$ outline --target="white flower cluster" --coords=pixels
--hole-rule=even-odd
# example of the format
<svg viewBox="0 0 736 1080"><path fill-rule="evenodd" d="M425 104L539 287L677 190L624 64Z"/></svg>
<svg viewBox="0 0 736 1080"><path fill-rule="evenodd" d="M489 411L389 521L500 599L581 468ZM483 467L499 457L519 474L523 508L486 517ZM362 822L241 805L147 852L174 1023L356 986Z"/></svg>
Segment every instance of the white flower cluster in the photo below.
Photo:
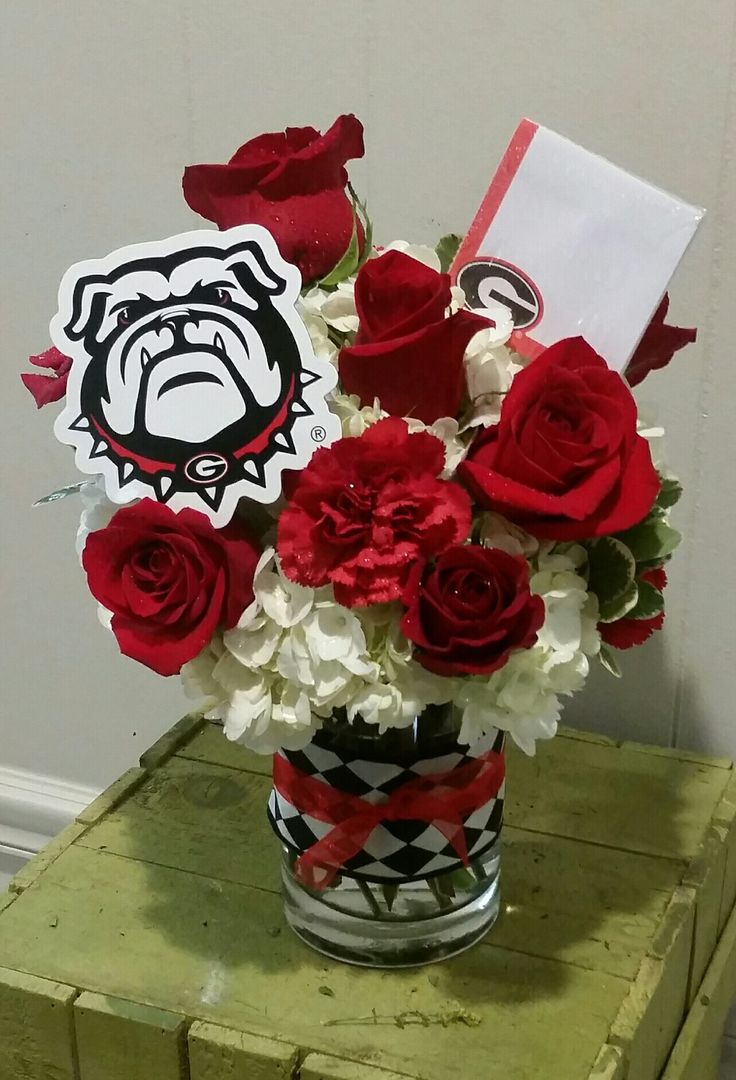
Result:
<svg viewBox="0 0 736 1080"><path fill-rule="evenodd" d="M254 580L254 599L233 629L218 635L199 656L182 668L185 691L193 698L210 698L207 717L223 721L226 735L261 753L271 753L281 746L295 750L307 744L313 733L335 709L344 708L352 721L358 714L381 729L408 725L431 702L448 699L451 689L444 681L424 671L411 657L411 645L399 634L397 613L389 607L358 614L336 603L330 587L311 590L283 577L272 547L261 556Z"/></svg>
<svg viewBox="0 0 736 1080"><path fill-rule="evenodd" d="M261 753L302 748L334 709L345 708L349 720L359 717L383 730L410 725L428 704L457 703L462 713L461 741L472 744L493 727L504 728L527 753L533 753L536 739L554 736L560 709L558 697L579 690L588 672L588 657L598 652L597 606L578 571L586 556L583 549L574 545L555 550L549 545L529 551L534 541L496 515L483 542L532 558L531 590L544 598L547 616L533 648L513 654L502 669L488 677L448 679L428 672L412 658L412 647L399 630L400 610L396 604L351 611L335 602L331 588L309 589L293 583L282 575L272 548L266 551L259 562L254 584L254 599L235 628L217 636L203 652L181 670L185 688L191 698L209 698L208 718L222 720L227 736Z"/></svg>
<svg viewBox="0 0 736 1080"><path fill-rule="evenodd" d="M561 709L559 696L570 696L582 687L589 670L589 658L600 650L597 598L587 591L587 582L579 571L584 568L587 556L583 547L574 544L560 545L539 542L498 515L488 514L483 524L482 543L527 557L531 564L530 589L545 602L545 620L533 648L513 653L502 668L487 678L479 677L460 681L456 700L462 709L461 741L471 744L493 727L504 729L526 753L533 754L536 740L554 737Z"/></svg>

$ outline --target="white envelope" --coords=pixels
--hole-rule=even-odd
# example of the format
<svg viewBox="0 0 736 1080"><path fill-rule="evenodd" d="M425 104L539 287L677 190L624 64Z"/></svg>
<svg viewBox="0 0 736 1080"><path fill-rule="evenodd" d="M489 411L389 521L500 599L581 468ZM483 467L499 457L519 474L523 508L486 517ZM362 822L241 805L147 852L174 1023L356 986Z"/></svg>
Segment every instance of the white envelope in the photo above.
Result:
<svg viewBox="0 0 736 1080"><path fill-rule="evenodd" d="M623 371L660 301L672 275L705 213L637 178L552 131L525 118L518 127L451 268L452 279L465 289L468 307L486 313L500 302L510 308L516 325L511 344L529 358L562 338L582 335L615 370Z"/></svg>

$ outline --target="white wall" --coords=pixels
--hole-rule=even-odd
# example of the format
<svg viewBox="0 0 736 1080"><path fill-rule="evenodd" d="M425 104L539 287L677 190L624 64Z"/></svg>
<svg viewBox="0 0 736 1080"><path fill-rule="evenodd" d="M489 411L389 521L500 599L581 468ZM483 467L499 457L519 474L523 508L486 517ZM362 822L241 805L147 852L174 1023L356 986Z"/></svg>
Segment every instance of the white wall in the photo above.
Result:
<svg viewBox="0 0 736 1080"><path fill-rule="evenodd" d="M184 708L179 688L119 657L113 641L99 627L72 549L78 509L74 500L32 511L32 499L76 477L70 452L51 439L52 407L37 415L17 376L28 354L44 349L59 276L71 262L191 226L194 219L178 194L182 166L189 162L224 160L240 140L290 124L328 125L339 112L354 111L367 125L367 157L352 169L353 180L369 201L379 240L401 237L427 241L467 226L509 136L522 114L530 116L711 212L673 284L673 310L683 325L700 325L700 343L645 385L642 397L656 402L670 433L670 459L687 486L677 520L689 539L673 566L666 634L626 659L624 683L598 677L568 712L573 722L644 739L736 754L733 696L734 495L736 371L730 321L736 289L734 119L732 111L734 0L584 0L529 0L511 5L494 0L313 0L308 4L214 0L4 0L0 62L3 170L2 275L1 455L5 504L2 526L3 665L0 764L47 773L76 783L101 786L120 772Z"/></svg>

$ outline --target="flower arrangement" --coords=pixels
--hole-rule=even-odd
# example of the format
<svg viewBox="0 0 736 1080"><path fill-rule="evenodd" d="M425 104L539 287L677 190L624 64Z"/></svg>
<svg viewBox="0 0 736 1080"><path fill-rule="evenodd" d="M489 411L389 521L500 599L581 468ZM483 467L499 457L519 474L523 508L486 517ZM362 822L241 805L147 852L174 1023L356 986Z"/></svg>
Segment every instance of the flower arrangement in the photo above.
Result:
<svg viewBox="0 0 736 1080"><path fill-rule="evenodd" d="M666 325L667 297L662 301L622 377L581 336L558 341L530 360L518 352L512 307L488 299L473 311L449 272L462 238L445 235L434 248L401 241L375 247L371 221L348 180L346 162L363 155L363 128L353 116L341 116L324 135L309 127L262 135L241 146L227 164L189 166L182 182L187 203L219 228L125 250L82 268L59 292L68 314L53 347L29 360L42 371L21 376L39 406L66 399L56 435L75 446L80 469L103 474L47 496L47 502L79 490L83 506L76 546L100 615L123 653L165 676L180 674L186 690L231 739L275 759L269 817L283 847L287 917L299 935L324 952L360 963L407 964L451 954L479 939L498 912L498 846L504 798L504 744L507 734L527 753L555 733L563 699L581 689L595 660L617 676L616 651L641 644L663 625L666 564L680 539L668 520L681 486L660 467L654 445L663 432L641 421L630 389L696 337L695 331ZM224 512L225 470L233 470L255 497L235 495ZM401 923L401 933L367 934L366 916ZM435 931L425 902L452 916L446 935ZM278 499L263 497L274 459ZM210 259L225 276L190 275ZM271 306L293 284L292 306ZM332 899L320 908L314 898L326 890Z"/></svg>
<svg viewBox="0 0 736 1080"><path fill-rule="evenodd" d="M581 689L594 656L616 674L615 650L641 643L663 624L664 566L680 539L668 519L681 487L653 464L652 441L662 429L643 428L630 387L667 362L696 332L666 325L665 297L622 379L582 338L563 340L529 363L512 348L512 314L501 305L485 315L465 309L463 294L447 274L459 237L443 237L435 248L398 242L374 248L371 223L347 179L346 161L363 155L362 125L352 116L341 116L324 136L309 127L262 135L239 148L227 165L194 165L184 171L184 196L191 207L223 230L247 221L265 225L304 278L298 308L317 356L336 366L339 382L327 400L342 424L342 438L317 450L303 471L290 475L282 500L267 509L243 499L230 525L216 529L205 515L145 499L120 507L109 500L100 482L84 482L78 546L90 589L121 651L163 675L180 673L188 694L207 700L208 716L222 720L226 736L263 753L304 747L327 718L340 708L383 731L410 725L430 705L454 702L462 715L461 741L472 744L494 727L507 732L526 751L555 733L561 698ZM21 376L39 406L63 399L71 361L53 347L30 361L52 373Z"/></svg>

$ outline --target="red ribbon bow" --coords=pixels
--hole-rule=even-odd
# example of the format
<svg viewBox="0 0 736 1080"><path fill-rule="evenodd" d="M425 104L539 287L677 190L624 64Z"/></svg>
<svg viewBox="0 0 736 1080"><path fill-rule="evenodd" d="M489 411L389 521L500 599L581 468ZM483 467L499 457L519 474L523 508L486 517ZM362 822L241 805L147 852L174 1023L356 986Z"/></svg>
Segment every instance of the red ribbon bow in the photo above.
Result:
<svg viewBox="0 0 736 1080"><path fill-rule="evenodd" d="M400 786L385 801L375 804L343 791L298 770L279 753L274 758L274 785L281 796L301 813L333 826L331 830L300 856L297 862L297 877L308 887L321 890L328 887L342 866L362 850L375 828L384 822L399 820L419 820L435 826L449 841L464 865L468 866L468 854L462 820L497 795L506 774L503 753L489 751L463 765L445 772L417 777Z"/></svg>

